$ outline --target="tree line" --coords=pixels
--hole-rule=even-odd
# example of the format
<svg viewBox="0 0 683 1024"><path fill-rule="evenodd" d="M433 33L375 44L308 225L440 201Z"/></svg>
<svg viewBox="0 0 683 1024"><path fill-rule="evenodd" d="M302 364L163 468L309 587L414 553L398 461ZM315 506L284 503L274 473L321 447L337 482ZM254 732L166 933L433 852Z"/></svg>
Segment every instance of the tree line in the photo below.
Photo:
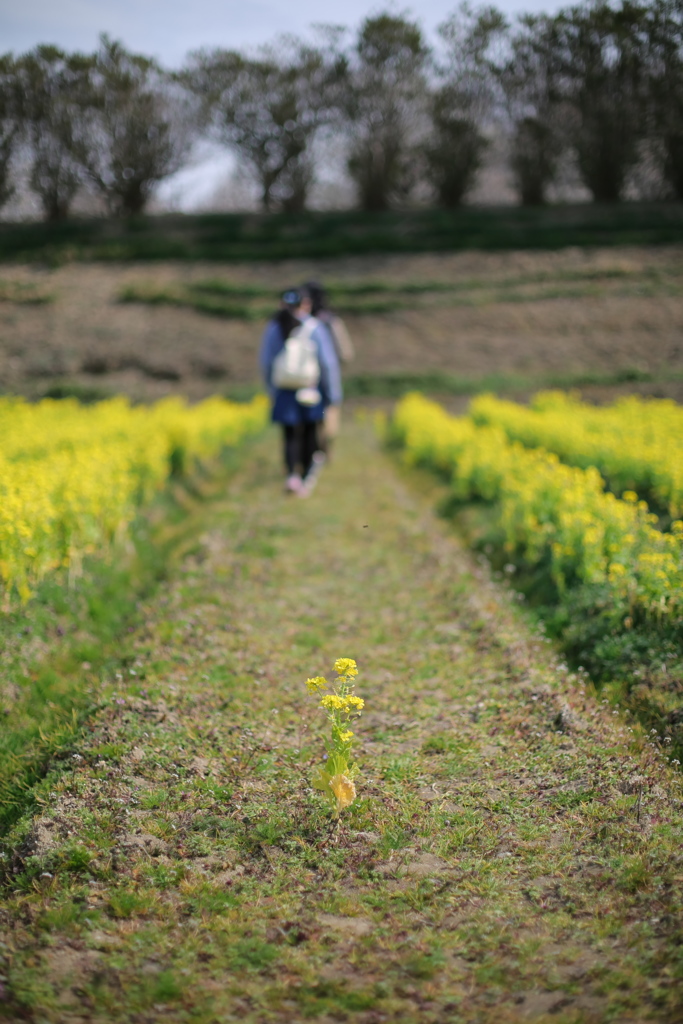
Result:
<svg viewBox="0 0 683 1024"><path fill-rule="evenodd" d="M170 71L103 35L95 54L67 53L53 46L40 46L25 54L0 56L0 207L13 198L19 165L28 167L28 181L49 221L66 217L76 194L84 188L97 192L112 215L140 214L158 184L184 165L197 138L209 138L230 149L256 182L264 210L305 210L325 146L343 139L344 165L360 207L373 212L421 199L456 208L474 187L494 134L503 139L511 178L521 204L542 205L568 163L596 202L619 202L638 167L646 169L661 195L683 200L683 0L653 0L649 3L589 1L552 15L522 15L511 25L496 8L461 5L428 42L419 23L404 15L382 13L366 18L353 34L332 26L315 29L308 37L284 36L251 52L210 47L189 54L182 67Z"/></svg>

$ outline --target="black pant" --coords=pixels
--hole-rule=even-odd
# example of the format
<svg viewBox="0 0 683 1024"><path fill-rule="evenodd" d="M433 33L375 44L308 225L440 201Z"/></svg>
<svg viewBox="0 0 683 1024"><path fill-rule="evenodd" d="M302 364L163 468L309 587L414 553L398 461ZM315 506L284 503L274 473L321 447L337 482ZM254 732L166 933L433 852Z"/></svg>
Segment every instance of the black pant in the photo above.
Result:
<svg viewBox="0 0 683 1024"><path fill-rule="evenodd" d="M299 466L303 477L307 476L313 461L313 456L318 447L317 438L317 432L318 424L314 422L304 422L295 426L283 425L284 445L284 458L289 476L294 474Z"/></svg>

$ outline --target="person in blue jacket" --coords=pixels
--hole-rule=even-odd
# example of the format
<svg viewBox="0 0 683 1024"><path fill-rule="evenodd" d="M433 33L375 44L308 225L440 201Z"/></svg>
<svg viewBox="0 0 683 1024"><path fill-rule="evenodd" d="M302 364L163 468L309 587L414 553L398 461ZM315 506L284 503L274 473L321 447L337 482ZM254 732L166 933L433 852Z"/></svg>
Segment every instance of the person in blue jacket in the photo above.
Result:
<svg viewBox="0 0 683 1024"><path fill-rule="evenodd" d="M317 401L307 405L298 400L297 391L275 387L272 378L274 361L283 348L287 339L294 329L311 318L312 299L307 290L292 288L282 294L280 309L267 325L262 340L260 356L261 371L272 402L272 421L281 424L283 430L284 458L287 474L286 491L304 497L309 495L315 482L317 471L325 456L319 451L318 432L327 406L339 404L342 400L341 377L338 358L329 333L323 325L316 325L310 333L311 340L315 342L320 370Z"/></svg>

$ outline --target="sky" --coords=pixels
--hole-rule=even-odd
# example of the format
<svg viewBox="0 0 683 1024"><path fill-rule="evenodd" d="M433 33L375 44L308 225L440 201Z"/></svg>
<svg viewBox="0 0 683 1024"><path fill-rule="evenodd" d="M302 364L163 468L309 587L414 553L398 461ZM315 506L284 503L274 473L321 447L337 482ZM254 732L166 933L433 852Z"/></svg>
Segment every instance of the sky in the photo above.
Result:
<svg viewBox="0 0 683 1024"><path fill-rule="evenodd" d="M240 47L261 44L284 32L304 32L314 22L354 27L368 14L387 8L415 15L429 33L455 9L458 0L421 0L415 5L367 0L252 0L0 0L0 52L23 52L40 43L52 43L69 50L93 50L99 34L105 32L130 48L155 57L166 66L179 65L188 51L205 46ZM520 11L549 11L561 6L554 0L499 0L497 6L510 17Z"/></svg>

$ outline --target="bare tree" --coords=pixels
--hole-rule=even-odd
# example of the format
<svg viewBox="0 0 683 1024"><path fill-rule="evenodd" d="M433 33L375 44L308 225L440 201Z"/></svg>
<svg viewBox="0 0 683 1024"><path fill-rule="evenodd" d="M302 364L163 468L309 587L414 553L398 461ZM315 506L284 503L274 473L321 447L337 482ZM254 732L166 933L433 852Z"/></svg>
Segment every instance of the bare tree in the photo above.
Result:
<svg viewBox="0 0 683 1024"><path fill-rule="evenodd" d="M40 46L18 60L16 67L21 101L20 112L25 125L31 152L30 186L38 194L47 220L60 220L67 216L72 200L85 178L77 155L84 137L84 115L87 80L91 64L90 59L81 55L67 55L56 47Z"/></svg>
<svg viewBox="0 0 683 1024"><path fill-rule="evenodd" d="M676 196L683 201L683 0L656 0L647 11L649 102L651 132L661 156L663 176Z"/></svg>
<svg viewBox="0 0 683 1024"><path fill-rule="evenodd" d="M643 9L626 0L616 9L603 0L560 12L556 23L562 52L565 95L575 111L573 143L582 180L597 202L617 202L620 198L629 172L638 160L640 141L644 133L644 77L645 43Z"/></svg>
<svg viewBox="0 0 683 1024"><path fill-rule="evenodd" d="M341 101L341 106L350 138L349 172L356 186L360 205L367 210L382 210L407 197L415 182L417 143L427 97L425 74L429 53L418 25L401 17L385 13L365 20L361 25L350 60Z"/></svg>
<svg viewBox="0 0 683 1024"><path fill-rule="evenodd" d="M19 110L19 100L15 61L11 54L0 56L0 210L11 199L15 192L11 165L13 156L20 137L21 121Z"/></svg>
<svg viewBox="0 0 683 1024"><path fill-rule="evenodd" d="M497 75L503 94L511 131L510 161L517 191L523 205L540 205L545 202L547 190L556 177L559 161L566 143L567 118L572 112L565 107L564 116L561 95L561 59L556 21L552 17L524 15L520 19L516 31L511 35L509 53L498 69Z"/></svg>
<svg viewBox="0 0 683 1024"><path fill-rule="evenodd" d="M114 215L133 215L142 212L156 185L179 168L189 148L190 134L182 89L149 58L127 52L121 44L103 36L90 68L87 110L88 131L80 137L76 152L88 175Z"/></svg>
<svg viewBox="0 0 683 1024"><path fill-rule="evenodd" d="M439 85L430 98L431 125L428 139L424 146L428 178L434 187L441 205L451 207L458 206L474 183L488 144L483 129L493 107L495 82L489 57L493 43L505 32L505 19L494 7L488 7L474 11L464 2L455 14L438 29L446 49L445 58L438 71Z"/></svg>
<svg viewBox="0 0 683 1024"><path fill-rule="evenodd" d="M259 182L264 209L300 210L304 208L314 172L311 145L316 134L332 117L334 87L343 71L343 63L334 45L334 37L328 36L331 45L323 47L308 44L291 37L283 37L273 46L261 48L254 57L226 50L201 51L192 55L183 79L199 100L204 122L214 137L231 147L254 172Z"/></svg>

